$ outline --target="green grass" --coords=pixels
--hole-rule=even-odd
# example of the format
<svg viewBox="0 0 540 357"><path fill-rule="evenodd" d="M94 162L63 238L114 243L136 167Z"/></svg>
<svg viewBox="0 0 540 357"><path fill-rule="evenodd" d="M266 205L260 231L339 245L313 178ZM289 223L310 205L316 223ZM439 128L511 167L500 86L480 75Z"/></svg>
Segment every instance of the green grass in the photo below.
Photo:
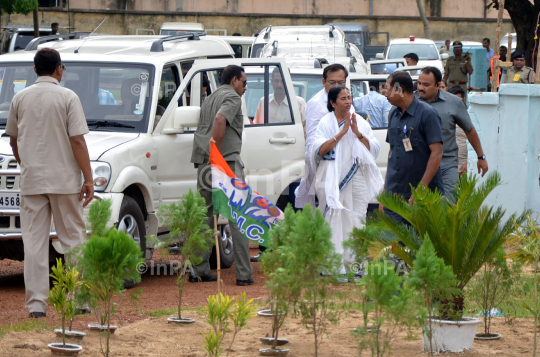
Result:
<svg viewBox="0 0 540 357"><path fill-rule="evenodd" d="M178 310L176 309L157 309L155 310L148 310L144 311L144 314L148 315L155 318L159 318L167 316L176 315Z"/></svg>
<svg viewBox="0 0 540 357"><path fill-rule="evenodd" d="M20 322L7 325L0 325L0 338L2 338L5 333L12 332L18 332L34 330L36 331L47 330L51 330L55 327L49 324L45 321L37 319L32 319L34 320Z"/></svg>

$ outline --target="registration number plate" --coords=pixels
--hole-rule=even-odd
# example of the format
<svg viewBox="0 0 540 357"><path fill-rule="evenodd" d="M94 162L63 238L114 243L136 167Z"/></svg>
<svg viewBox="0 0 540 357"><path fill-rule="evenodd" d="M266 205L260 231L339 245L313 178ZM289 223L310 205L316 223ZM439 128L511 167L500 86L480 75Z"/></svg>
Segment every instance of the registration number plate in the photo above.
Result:
<svg viewBox="0 0 540 357"><path fill-rule="evenodd" d="M20 194L18 193L0 193L0 207L3 208L19 208L20 206Z"/></svg>

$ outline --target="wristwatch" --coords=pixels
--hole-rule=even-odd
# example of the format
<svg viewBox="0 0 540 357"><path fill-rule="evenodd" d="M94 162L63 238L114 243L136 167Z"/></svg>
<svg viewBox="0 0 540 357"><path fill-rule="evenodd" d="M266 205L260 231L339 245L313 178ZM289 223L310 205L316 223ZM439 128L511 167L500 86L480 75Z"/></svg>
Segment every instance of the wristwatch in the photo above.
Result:
<svg viewBox="0 0 540 357"><path fill-rule="evenodd" d="M486 160L486 156L484 155L480 156L478 156L478 160Z"/></svg>

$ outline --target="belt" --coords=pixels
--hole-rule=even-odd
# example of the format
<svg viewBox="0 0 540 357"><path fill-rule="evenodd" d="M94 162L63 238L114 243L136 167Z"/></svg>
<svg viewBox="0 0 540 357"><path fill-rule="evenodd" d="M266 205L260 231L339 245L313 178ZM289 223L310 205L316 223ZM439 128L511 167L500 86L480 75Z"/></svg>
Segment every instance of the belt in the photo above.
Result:
<svg viewBox="0 0 540 357"><path fill-rule="evenodd" d="M455 83L453 84L464 85L468 83L466 82L451 81L448 82L451 83Z"/></svg>

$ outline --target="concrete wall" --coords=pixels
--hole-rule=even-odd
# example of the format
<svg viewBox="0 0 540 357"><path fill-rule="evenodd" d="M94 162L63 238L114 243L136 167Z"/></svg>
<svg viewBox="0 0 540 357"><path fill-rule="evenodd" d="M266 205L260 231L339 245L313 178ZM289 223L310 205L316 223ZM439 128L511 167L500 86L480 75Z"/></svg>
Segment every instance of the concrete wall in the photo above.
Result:
<svg viewBox="0 0 540 357"><path fill-rule="evenodd" d="M200 22L208 29L227 29L228 35L237 32L249 36L269 25L319 25L331 22L345 21L352 22L368 22L371 31L389 31L391 38L406 37L413 35L420 37L424 36L423 25L418 17L368 17L349 16L261 15L216 13L212 14L192 12L154 12L106 10L73 10L69 16L67 11L58 11L41 8L39 17L46 23L59 22L61 26L66 26L71 23L79 31L92 31L104 18L108 19L97 32L122 35L129 34L135 34L137 28L152 28L158 33L163 22ZM480 41L484 37L495 38L496 19L431 18L432 38L436 40L455 39ZM11 15L12 24L32 23L32 14L26 15ZM511 32L513 27L510 21L506 20L503 25L502 33ZM7 22L7 15L3 14L0 25L4 26ZM103 3L112 0L98 0ZM175 1L169 0L169 4Z"/></svg>
<svg viewBox="0 0 540 357"><path fill-rule="evenodd" d="M373 16L419 16L416 0L342 0L338 1L330 0L274 0L270 1L254 0L130 0L70 0L71 8L77 9L122 10L126 9L126 1L128 10L147 11L181 11L207 13L221 12L226 13L272 14L321 15L370 15L370 3ZM471 18L496 18L498 13L495 9L485 10L484 0L438 0L439 6L430 7L430 1L424 0L427 15L447 17L461 17L465 14Z"/></svg>
<svg viewBox="0 0 540 357"><path fill-rule="evenodd" d="M502 84L499 93L475 93L470 95L470 107L469 112L480 137L484 151L488 161L490 171L497 170L501 174L504 184L495 190L488 198L486 204L493 205L502 205L506 210L507 215L514 213L520 213L527 209L533 210L533 217L540 214L540 86L534 85ZM469 172L476 172L476 154L469 149Z"/></svg>

